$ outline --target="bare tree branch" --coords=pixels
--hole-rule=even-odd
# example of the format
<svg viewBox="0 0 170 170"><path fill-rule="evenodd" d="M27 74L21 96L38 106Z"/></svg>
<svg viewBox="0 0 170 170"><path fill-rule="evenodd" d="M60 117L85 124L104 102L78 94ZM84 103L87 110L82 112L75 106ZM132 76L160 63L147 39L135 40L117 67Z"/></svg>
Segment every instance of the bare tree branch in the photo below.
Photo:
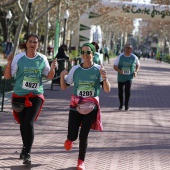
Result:
<svg viewBox="0 0 170 170"><path fill-rule="evenodd" d="M0 5L0 7L4 7L12 5L18 1L16 0L1 0Z"/></svg>

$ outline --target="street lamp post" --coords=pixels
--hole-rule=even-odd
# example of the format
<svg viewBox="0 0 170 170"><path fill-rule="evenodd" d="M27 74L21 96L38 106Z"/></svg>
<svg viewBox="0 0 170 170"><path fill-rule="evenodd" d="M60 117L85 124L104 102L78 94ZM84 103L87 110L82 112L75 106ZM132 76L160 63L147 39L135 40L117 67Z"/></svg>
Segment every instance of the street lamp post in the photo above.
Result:
<svg viewBox="0 0 170 170"><path fill-rule="evenodd" d="M12 15L11 11L8 11L7 16L6 14L7 24L7 40L8 42L9 34L9 21L12 17Z"/></svg>
<svg viewBox="0 0 170 170"><path fill-rule="evenodd" d="M64 28L62 26L60 29L60 40L59 45L61 45L61 43L63 40L63 36Z"/></svg>
<svg viewBox="0 0 170 170"><path fill-rule="evenodd" d="M66 25L67 20L69 17L69 12L70 11L66 10L64 16L64 29L63 40L63 44L65 43L65 39Z"/></svg>
<svg viewBox="0 0 170 170"><path fill-rule="evenodd" d="M52 28L51 27L51 24L49 22L48 24L48 29Z"/></svg>
<svg viewBox="0 0 170 170"><path fill-rule="evenodd" d="M74 33L74 31L71 31L70 34L70 41L69 52L71 52L72 40L72 36Z"/></svg>
<svg viewBox="0 0 170 170"><path fill-rule="evenodd" d="M61 27L60 31L61 35L62 33L64 30L64 29L65 28Z"/></svg>
<svg viewBox="0 0 170 170"><path fill-rule="evenodd" d="M46 45L48 45L48 41L49 35L48 37L49 33L49 29L51 28L51 25L48 21L48 23L45 34L44 45L44 54L49 56L51 52L50 49L52 48L48 48L50 47Z"/></svg>
<svg viewBox="0 0 170 170"><path fill-rule="evenodd" d="M33 4L34 0L29 0L28 7L29 10L28 15L28 20L27 33L27 37L29 34L30 24L31 14L32 2Z"/></svg>

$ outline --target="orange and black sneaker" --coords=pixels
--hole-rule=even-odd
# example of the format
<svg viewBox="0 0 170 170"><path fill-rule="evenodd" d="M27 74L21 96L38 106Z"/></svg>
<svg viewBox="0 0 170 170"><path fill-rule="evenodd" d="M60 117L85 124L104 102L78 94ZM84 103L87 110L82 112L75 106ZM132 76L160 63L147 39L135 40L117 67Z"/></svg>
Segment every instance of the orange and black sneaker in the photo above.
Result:
<svg viewBox="0 0 170 170"><path fill-rule="evenodd" d="M77 169L75 170L86 170L85 166L84 165L84 161L80 159L78 159Z"/></svg>
<svg viewBox="0 0 170 170"><path fill-rule="evenodd" d="M64 148L68 151L71 150L73 145L73 141L71 141L67 139L64 144Z"/></svg>

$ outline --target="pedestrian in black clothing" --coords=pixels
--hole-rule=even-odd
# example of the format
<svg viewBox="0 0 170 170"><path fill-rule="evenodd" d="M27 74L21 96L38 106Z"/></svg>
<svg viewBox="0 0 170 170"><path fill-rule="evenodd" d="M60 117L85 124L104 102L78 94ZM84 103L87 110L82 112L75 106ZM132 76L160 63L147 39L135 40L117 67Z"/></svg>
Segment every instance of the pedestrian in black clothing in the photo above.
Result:
<svg viewBox="0 0 170 170"><path fill-rule="evenodd" d="M61 45L58 50L58 52L56 56L57 59L67 59L68 61L69 57L66 53L67 49L67 45Z"/></svg>
<svg viewBox="0 0 170 170"><path fill-rule="evenodd" d="M58 52L56 56L58 64L57 76L60 76L60 74L65 68L65 64L66 60L69 60L69 57L66 53L67 49L67 45L64 44L60 46L58 50ZM57 83L60 83L60 79L61 78L57 79Z"/></svg>

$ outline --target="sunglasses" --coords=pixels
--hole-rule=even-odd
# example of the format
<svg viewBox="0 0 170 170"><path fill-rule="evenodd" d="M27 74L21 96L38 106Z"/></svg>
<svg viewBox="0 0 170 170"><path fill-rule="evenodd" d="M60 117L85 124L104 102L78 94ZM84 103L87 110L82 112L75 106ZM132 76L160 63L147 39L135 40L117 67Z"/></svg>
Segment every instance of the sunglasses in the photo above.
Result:
<svg viewBox="0 0 170 170"><path fill-rule="evenodd" d="M93 53L92 51L81 51L82 56L83 55L85 54L89 55Z"/></svg>

